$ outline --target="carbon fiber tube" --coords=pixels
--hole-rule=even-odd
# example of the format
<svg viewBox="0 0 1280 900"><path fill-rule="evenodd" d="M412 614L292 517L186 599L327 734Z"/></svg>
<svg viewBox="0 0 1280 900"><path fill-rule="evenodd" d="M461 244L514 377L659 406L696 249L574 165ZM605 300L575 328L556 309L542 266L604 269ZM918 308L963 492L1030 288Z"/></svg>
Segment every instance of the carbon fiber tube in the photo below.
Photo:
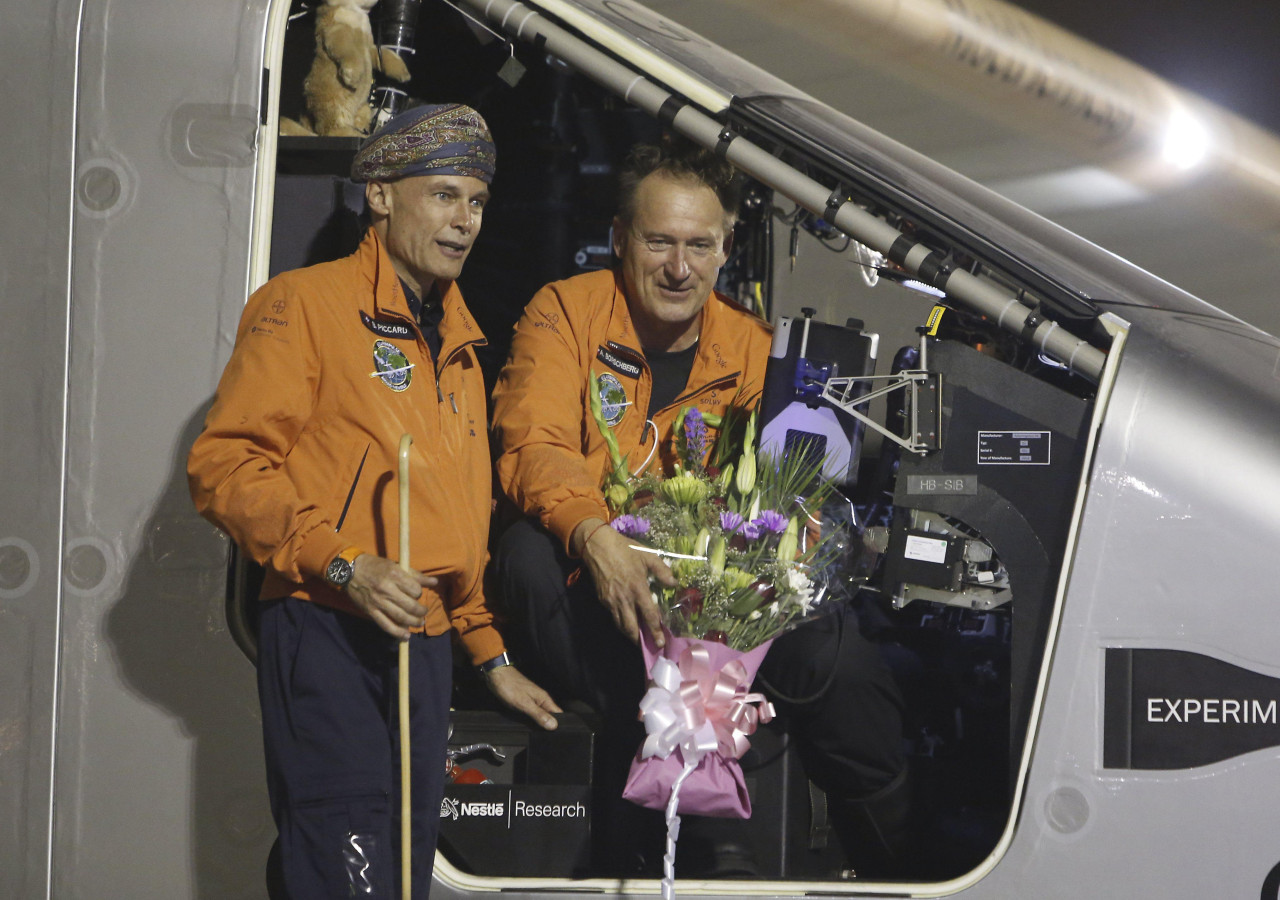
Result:
<svg viewBox="0 0 1280 900"><path fill-rule="evenodd" d="M605 54L516 0L459 0L513 36L529 42L540 42L546 52L558 57L631 104L656 117L701 146L721 152L737 168L819 216L828 217L832 188L819 183L750 141L725 129L724 125L641 74ZM950 299L992 319L1004 330L1022 336L1034 311L993 283L958 268L935 279ZM888 257L896 242L905 269L916 276L934 251L923 244L912 243L904 254L901 231L852 202L844 202L827 221L857 241ZM1055 322L1043 320L1031 330L1030 342L1042 352L1096 383L1104 367L1106 354L1058 326Z"/></svg>

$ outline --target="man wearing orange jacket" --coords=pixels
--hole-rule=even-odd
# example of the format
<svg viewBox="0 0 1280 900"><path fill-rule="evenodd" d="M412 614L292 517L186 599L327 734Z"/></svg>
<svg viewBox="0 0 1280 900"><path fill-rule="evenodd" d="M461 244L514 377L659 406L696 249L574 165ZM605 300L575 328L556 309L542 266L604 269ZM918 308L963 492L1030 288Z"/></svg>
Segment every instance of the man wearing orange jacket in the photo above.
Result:
<svg viewBox="0 0 1280 900"><path fill-rule="evenodd" d="M494 169L495 152L485 121L469 107L450 104L417 107L394 118L364 143L352 163L352 180L365 183L371 228L353 256L274 277L250 298L241 320L236 345L187 468L198 511L228 533L246 555L264 566L258 664L268 778L286 892L292 898L339 896L398 897L396 643L409 641L411 690L413 897L428 896L443 782L452 674L452 632L497 696L551 730L557 705L510 664L482 592L492 492L484 387L474 348L485 342L455 283L478 233ZM405 432L413 436L410 462L411 572L398 564L398 444Z"/></svg>
<svg viewBox="0 0 1280 900"><path fill-rule="evenodd" d="M533 298L516 327L510 355L494 393L493 423L499 485L527 517L505 531L494 558L499 583L515 629L511 638L528 663L558 691L588 703L605 717L599 784L603 797L619 796L628 761L643 736L635 717L646 680L637 640L642 627L662 643L660 615L650 595L650 579L674 585L671 570L657 557L631 549L629 540L610 528L601 485L609 463L603 439L589 409L588 391L598 391L604 414L632 471L674 462L672 424L682 406L722 415L730 404L752 398L762 390L772 335L767 325L713 290L730 248L739 192L733 167L710 152L674 145L635 148L623 167L612 242L619 266L547 285ZM794 722L807 772L832 798L844 823L877 815L876 829L889 835L873 859L858 828L845 829L848 844L860 848L856 861L887 874L901 845L909 789L906 780L899 692L877 650L836 614L776 640L760 672L779 691L773 697ZM632 875L635 832L623 823L633 811L622 805L600 819L606 847L620 852L602 862ZM579 565L588 575L566 584Z"/></svg>

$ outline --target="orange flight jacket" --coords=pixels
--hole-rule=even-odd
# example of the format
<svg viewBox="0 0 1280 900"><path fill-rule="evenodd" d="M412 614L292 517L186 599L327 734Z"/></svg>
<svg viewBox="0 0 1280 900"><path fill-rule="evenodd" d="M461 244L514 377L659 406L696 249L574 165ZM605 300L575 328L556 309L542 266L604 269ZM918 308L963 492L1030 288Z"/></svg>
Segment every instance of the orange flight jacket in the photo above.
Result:
<svg viewBox="0 0 1280 900"><path fill-rule="evenodd" d="M483 380L474 349L486 342L454 283L444 286L440 360L434 361L411 313L391 261L372 228L355 253L347 258L278 275L253 294L242 315L233 354L222 376L214 402L188 458L189 486L198 511L229 535L248 556L267 567L262 598L292 596L360 614L347 596L324 581L323 574L334 555L351 548L393 559L399 556L398 446L403 432L413 436L409 463L411 567L440 578L439 589L425 589L420 601L429 609L424 630L433 636L455 628L474 663L494 658L504 649L481 589L493 496Z"/></svg>
<svg viewBox="0 0 1280 900"><path fill-rule="evenodd" d="M589 517L609 518L601 487L608 464L607 449L589 408L590 373L603 378L609 397L605 411L619 417L612 429L633 473L661 465L668 471L675 460L672 425L681 407L696 407L705 413L722 414L734 400L754 399L762 389L772 334L768 325L715 292L704 306L698 348L686 388L669 407L648 412L653 428L645 423L653 381L633 326L619 274L605 269L547 285L534 296L517 324L509 358L500 375L494 393L493 425L499 454L496 465L499 484L508 497L528 515L535 515L566 547L575 528Z"/></svg>

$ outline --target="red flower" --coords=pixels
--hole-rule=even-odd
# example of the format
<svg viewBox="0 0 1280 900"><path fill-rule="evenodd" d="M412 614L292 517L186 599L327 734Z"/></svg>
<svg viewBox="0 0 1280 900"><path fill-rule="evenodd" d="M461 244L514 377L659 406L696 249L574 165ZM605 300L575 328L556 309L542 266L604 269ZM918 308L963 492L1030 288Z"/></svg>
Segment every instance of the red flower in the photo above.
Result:
<svg viewBox="0 0 1280 900"><path fill-rule="evenodd" d="M727 645L728 636L724 631L718 630L707 631L704 637L705 641L715 642Z"/></svg>
<svg viewBox="0 0 1280 900"><path fill-rule="evenodd" d="M704 595L697 587L688 586L681 589L676 596L676 604L684 614L691 616L698 614L702 611Z"/></svg>

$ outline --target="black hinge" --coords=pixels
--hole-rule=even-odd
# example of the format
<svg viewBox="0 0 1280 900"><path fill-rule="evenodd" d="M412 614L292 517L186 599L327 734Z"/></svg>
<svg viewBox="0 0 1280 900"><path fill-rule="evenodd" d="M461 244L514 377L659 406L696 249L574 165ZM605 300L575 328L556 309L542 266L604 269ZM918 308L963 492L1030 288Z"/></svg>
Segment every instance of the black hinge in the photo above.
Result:
<svg viewBox="0 0 1280 900"><path fill-rule="evenodd" d="M262 77L260 93L259 121L261 125L266 126L268 117L268 103L270 79L270 70L264 66Z"/></svg>

